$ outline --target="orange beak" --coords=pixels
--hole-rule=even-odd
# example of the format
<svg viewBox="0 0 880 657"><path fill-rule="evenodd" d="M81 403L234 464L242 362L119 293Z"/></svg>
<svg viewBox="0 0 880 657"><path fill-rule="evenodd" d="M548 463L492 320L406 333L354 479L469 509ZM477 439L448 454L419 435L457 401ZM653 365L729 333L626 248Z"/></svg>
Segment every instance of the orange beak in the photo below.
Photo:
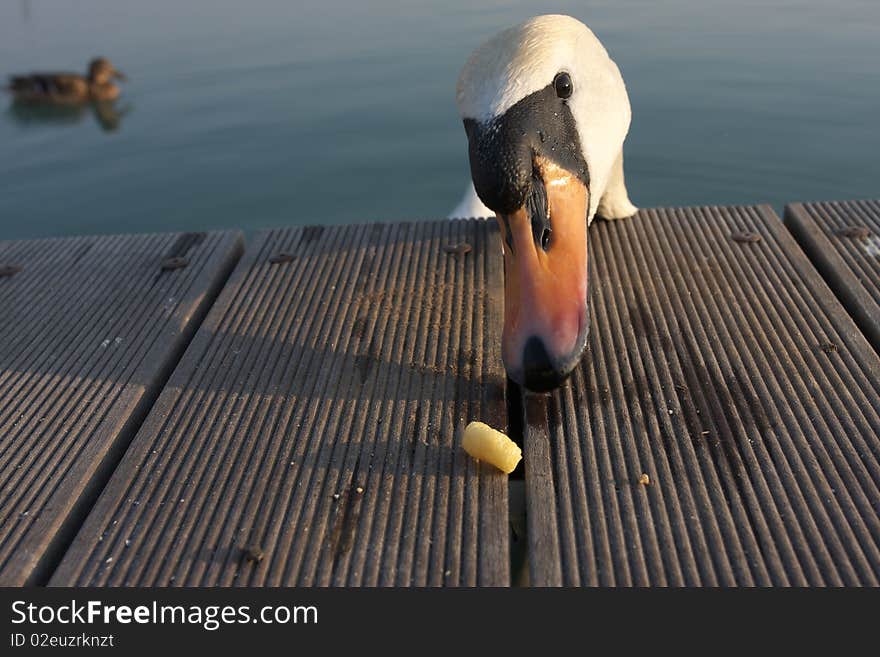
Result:
<svg viewBox="0 0 880 657"><path fill-rule="evenodd" d="M587 298L588 283L587 214L590 192L579 178L548 160L538 157L534 161L535 170L543 182L546 192L546 223L536 225L533 208L521 207L509 214L498 214L504 244L505 278L505 314L502 341L502 357L509 376L518 383L533 391L548 391L563 382L578 363L586 345L589 326Z"/></svg>

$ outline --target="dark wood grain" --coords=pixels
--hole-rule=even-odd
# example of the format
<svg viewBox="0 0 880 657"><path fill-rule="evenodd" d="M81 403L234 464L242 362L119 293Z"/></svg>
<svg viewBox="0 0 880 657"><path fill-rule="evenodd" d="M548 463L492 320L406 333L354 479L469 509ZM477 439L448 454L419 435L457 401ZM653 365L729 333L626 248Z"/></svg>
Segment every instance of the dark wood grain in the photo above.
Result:
<svg viewBox="0 0 880 657"><path fill-rule="evenodd" d="M786 205L784 221L808 256L877 351L880 353L880 201L847 201L797 204Z"/></svg>
<svg viewBox="0 0 880 657"><path fill-rule="evenodd" d="M628 220L595 224L590 228L592 325L588 352L568 385L539 402L525 400L525 452L532 585L878 585L880 573L880 359L772 210L766 207L649 209ZM749 233L760 239L734 240L732 236Z"/></svg>
<svg viewBox="0 0 880 657"><path fill-rule="evenodd" d="M185 233L0 242L0 263L7 275L0 278L0 542L0 585L44 584L114 468L240 254L242 245L240 233ZM169 272L161 263L171 258L187 258L187 264Z"/></svg>
<svg viewBox="0 0 880 657"><path fill-rule="evenodd" d="M446 221L422 223L299 228L266 232L255 238L51 581L60 585L419 585L506 585L509 580L507 477L475 462L459 446L467 422L480 419L502 429L506 426L505 386L499 342L503 288L500 242L494 221ZM447 244L470 246L449 251Z"/></svg>

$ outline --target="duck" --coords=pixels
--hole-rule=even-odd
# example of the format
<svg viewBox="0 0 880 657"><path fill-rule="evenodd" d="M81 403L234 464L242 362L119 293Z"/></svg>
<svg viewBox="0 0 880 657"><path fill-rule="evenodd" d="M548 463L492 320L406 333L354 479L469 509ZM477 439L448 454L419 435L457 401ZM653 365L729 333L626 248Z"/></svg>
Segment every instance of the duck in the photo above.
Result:
<svg viewBox="0 0 880 657"><path fill-rule="evenodd" d="M94 102L104 102L116 100L120 93L119 87L112 81L128 79L104 57L96 57L89 63L87 75L71 73L37 73L11 76L8 89L13 95L16 102L53 104L58 105L76 105Z"/></svg>
<svg viewBox="0 0 880 657"><path fill-rule="evenodd" d="M560 386L577 366L586 348L589 330L589 305L588 228L596 216L611 221L633 216L638 211L629 198L624 177L623 145L631 123L631 107L621 72L595 34L583 22L566 15L540 15L500 32L475 49L459 73L455 99L467 138L471 180L462 201L449 217L495 217L499 225L505 269L503 325L500 356L511 380L533 392L545 392Z"/></svg>

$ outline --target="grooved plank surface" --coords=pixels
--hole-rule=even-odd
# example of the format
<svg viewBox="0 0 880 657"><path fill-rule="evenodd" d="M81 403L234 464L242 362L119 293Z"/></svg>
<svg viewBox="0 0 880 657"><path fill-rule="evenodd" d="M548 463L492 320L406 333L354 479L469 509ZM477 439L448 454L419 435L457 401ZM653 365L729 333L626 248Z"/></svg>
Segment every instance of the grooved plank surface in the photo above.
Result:
<svg viewBox="0 0 880 657"><path fill-rule="evenodd" d="M108 477L241 252L241 236L237 233L184 233L0 242L0 503L0 585L44 583Z"/></svg>
<svg viewBox="0 0 880 657"><path fill-rule="evenodd" d="M299 228L264 232L252 244L185 355L51 582L63 585L503 585L509 581L507 476L467 457L459 445L467 421L480 419L502 429L506 424L505 385L498 338L503 306L502 260L496 223L479 221ZM466 242L472 250L452 248Z"/></svg>
<svg viewBox="0 0 880 657"><path fill-rule="evenodd" d="M525 399L525 454L532 583L540 585L877 585L880 574L880 363L875 353L769 207L648 210L627 221L598 222L590 229L592 322L589 349L570 384L550 396ZM650 484L638 483L643 472Z"/></svg>
<svg viewBox="0 0 880 657"><path fill-rule="evenodd" d="M785 209L785 222L797 240L877 351L880 353L880 201L847 201L843 202L826 202L788 205Z"/></svg>

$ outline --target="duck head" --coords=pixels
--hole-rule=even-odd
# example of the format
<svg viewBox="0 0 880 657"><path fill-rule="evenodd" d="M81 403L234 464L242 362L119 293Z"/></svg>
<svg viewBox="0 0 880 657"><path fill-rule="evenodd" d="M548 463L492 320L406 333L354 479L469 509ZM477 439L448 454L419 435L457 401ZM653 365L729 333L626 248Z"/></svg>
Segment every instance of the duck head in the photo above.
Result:
<svg viewBox="0 0 880 657"><path fill-rule="evenodd" d="M88 74L88 78L91 83L97 85L109 85L113 79L125 81L127 79L125 75L114 67L109 60L103 57L99 57L92 60L89 65Z"/></svg>
<svg viewBox="0 0 880 657"><path fill-rule="evenodd" d="M620 72L596 37L585 25L569 16L539 16L496 35L474 51L461 72L457 88L457 102L468 138L470 169L475 190L482 202L496 214L502 236L505 266L505 306L501 355L510 378L531 390L545 391L560 385L576 366L586 346L589 328L587 236L589 227L621 149L630 121L629 102Z"/></svg>

